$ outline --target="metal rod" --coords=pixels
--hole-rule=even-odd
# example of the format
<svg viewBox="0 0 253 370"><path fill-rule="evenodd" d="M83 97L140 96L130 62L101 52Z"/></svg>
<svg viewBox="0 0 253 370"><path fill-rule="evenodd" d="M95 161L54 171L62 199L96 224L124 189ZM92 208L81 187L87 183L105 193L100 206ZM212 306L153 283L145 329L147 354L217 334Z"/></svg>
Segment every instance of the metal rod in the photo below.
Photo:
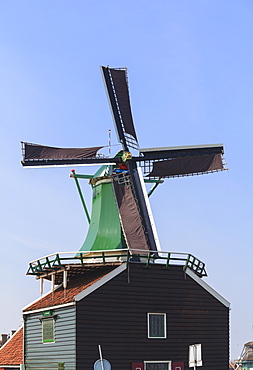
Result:
<svg viewBox="0 0 253 370"><path fill-rule="evenodd" d="M196 370L197 355L197 350L196 345L193 347L194 351L194 370Z"/></svg>
<svg viewBox="0 0 253 370"><path fill-rule="evenodd" d="M104 366L103 361L102 352L101 345L99 345L98 348L99 348L99 352L101 364L102 370L104 370Z"/></svg>
<svg viewBox="0 0 253 370"><path fill-rule="evenodd" d="M166 267L168 268L170 260L170 254L169 252L167 256Z"/></svg>
<svg viewBox="0 0 253 370"><path fill-rule="evenodd" d="M75 173L70 174L70 177L73 178L80 178L87 179L91 179L95 176L91 175L89 175L77 174L73 171L71 171Z"/></svg>
<svg viewBox="0 0 253 370"><path fill-rule="evenodd" d="M82 192L78 181L76 177L77 176L73 176L78 190L79 195L81 199L82 204L87 218L89 225L90 223L90 218L87 208ZM75 170L72 170L73 175L75 175Z"/></svg>
<svg viewBox="0 0 253 370"><path fill-rule="evenodd" d="M158 182L154 184L148 193L148 197L150 197L154 191L160 183L161 182Z"/></svg>
<svg viewBox="0 0 253 370"><path fill-rule="evenodd" d="M147 183L160 183L158 184L163 183L164 183L164 181L159 179L160 180L152 179L146 179L145 177L144 182Z"/></svg>
<svg viewBox="0 0 253 370"><path fill-rule="evenodd" d="M109 128L108 133L108 154L110 158L111 156L111 131Z"/></svg>

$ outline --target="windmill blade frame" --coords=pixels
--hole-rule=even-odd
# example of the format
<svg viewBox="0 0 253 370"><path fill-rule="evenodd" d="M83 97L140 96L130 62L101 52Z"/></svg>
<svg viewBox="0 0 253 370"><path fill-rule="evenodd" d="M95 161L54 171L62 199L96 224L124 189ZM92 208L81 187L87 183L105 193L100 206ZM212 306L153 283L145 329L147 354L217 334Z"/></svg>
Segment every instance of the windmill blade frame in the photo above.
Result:
<svg viewBox="0 0 253 370"><path fill-rule="evenodd" d="M101 70L113 118L114 118L115 127L119 142L121 142L124 151L128 152L130 147L138 150L139 146L137 136L135 131L131 109L127 76L127 68L112 68L101 66ZM139 213L142 226L147 242L148 248L151 250L157 251L157 247L144 195L136 164L131 154L125 163L127 167L131 181L131 190Z"/></svg>
<svg viewBox="0 0 253 370"><path fill-rule="evenodd" d="M225 162L223 156L224 150L223 144L210 144L208 145L186 146L172 147L150 148L140 149L141 157L134 157L133 160L140 163L139 164L142 169L145 176L154 179L177 177L180 177L221 171L225 169Z"/></svg>
<svg viewBox="0 0 253 370"><path fill-rule="evenodd" d="M53 147L30 143L25 142L21 142L23 159L22 158L21 164L25 167L43 167L66 166L89 166L111 164L115 164L119 162L121 158L107 158L101 155L102 156L97 155L97 152L105 146L82 148L63 148Z"/></svg>
<svg viewBox="0 0 253 370"><path fill-rule="evenodd" d="M101 194L107 196L110 192L111 206L117 215L115 223L118 231L117 238L118 243L115 247L122 246L121 234L119 234L120 224L118 216L122 218L121 223L129 250L133 244L137 247L141 236L141 244L143 249L152 251L154 255L161 250L146 192L142 175L142 170L148 182L162 182L160 178L180 177L226 170L223 157L224 149L222 144L155 148L148 148L140 149L134 125L130 102L127 74L127 68L112 68L100 66L119 142L122 144L123 149L112 158L99 155L98 151L105 146L100 146L88 148L58 148L22 142L23 159L21 163L25 167L88 166L109 165L108 175L92 177L94 207L102 207L102 198L96 190L97 185L101 187ZM113 227L107 216L94 219L97 224L103 223L104 235L108 235L107 228ZM98 240L99 230L87 238L87 244L91 239ZM130 153L129 147L139 151L139 156L134 156ZM135 222L133 227L130 219L133 212L135 216ZM127 182L121 181L124 177L122 171L126 173ZM139 234L133 236L132 232L138 229ZM98 243L94 241L90 248L96 247ZM112 243L114 246L116 238L112 238ZM113 183L114 185L115 200L113 196ZM125 203L124 198L128 199L129 204ZM83 247L87 246L85 240ZM125 189L119 188L125 185ZM104 192L106 185L108 189Z"/></svg>
<svg viewBox="0 0 253 370"><path fill-rule="evenodd" d="M129 147L133 148L138 150L139 146L137 137L135 129L131 110L128 84L127 77L127 68L112 68L100 66L101 71L106 90L109 103L114 121L115 127L116 132L118 137L118 141L122 144L124 151L129 151Z"/></svg>

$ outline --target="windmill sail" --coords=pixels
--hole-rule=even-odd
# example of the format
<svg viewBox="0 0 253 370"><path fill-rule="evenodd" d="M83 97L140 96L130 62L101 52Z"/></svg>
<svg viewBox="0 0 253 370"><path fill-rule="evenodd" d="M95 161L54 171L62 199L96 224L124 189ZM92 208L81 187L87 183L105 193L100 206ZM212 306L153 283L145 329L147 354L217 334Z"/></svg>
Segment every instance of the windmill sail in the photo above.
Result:
<svg viewBox="0 0 253 370"><path fill-rule="evenodd" d="M216 171L223 169L223 165L221 155L217 154L208 155L196 156L181 158L175 158L170 160L158 161L153 163L153 170L146 176L151 177L155 177L162 178L169 177L182 176L191 174L204 173Z"/></svg>
<svg viewBox="0 0 253 370"><path fill-rule="evenodd" d="M139 210L137 209L137 205L132 192L130 184L121 184L116 180L114 178L113 185L114 191L119 212L122 227L126 240L129 249L142 250L149 250L143 227L140 216Z"/></svg>
<svg viewBox="0 0 253 370"><path fill-rule="evenodd" d="M103 146L98 147L84 148L60 148L40 145L27 143L24 143L24 160L35 160L33 159L40 160L40 159L47 160L58 159L62 160L69 159L78 159L91 158L95 158L97 153Z"/></svg>
<svg viewBox="0 0 253 370"><path fill-rule="evenodd" d="M97 153L103 146L94 147L86 148L63 148L53 147L29 143L21 142L22 146L23 159L21 163L24 167L28 166L32 167L39 166L44 166L83 165L115 164L119 160L116 158L107 158L103 156L98 156Z"/></svg>
<svg viewBox="0 0 253 370"><path fill-rule="evenodd" d="M146 177L154 178L166 178L178 176L184 176L207 173L224 170L223 155L224 149L222 144L218 144L214 145L206 145L160 148L140 149L141 157L134 157L135 162L140 162L140 164Z"/></svg>
<svg viewBox="0 0 253 370"><path fill-rule="evenodd" d="M105 67L101 67L102 75L104 79L106 89L115 124L117 134L119 140L122 144L125 151L129 151L128 147L138 148L138 142L136 132L134 126L130 103L129 91L128 88L126 72L126 68L122 69L116 69Z"/></svg>

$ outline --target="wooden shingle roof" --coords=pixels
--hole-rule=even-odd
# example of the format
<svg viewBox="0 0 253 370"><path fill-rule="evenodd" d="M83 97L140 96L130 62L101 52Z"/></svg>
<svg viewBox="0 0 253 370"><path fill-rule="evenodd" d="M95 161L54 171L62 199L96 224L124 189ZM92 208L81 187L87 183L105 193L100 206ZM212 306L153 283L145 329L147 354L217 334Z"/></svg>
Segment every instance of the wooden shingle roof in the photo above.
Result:
<svg viewBox="0 0 253 370"><path fill-rule="evenodd" d="M17 331L0 349L0 368L2 367L9 366L13 366L17 365L18 366L23 363L23 326L21 326Z"/></svg>

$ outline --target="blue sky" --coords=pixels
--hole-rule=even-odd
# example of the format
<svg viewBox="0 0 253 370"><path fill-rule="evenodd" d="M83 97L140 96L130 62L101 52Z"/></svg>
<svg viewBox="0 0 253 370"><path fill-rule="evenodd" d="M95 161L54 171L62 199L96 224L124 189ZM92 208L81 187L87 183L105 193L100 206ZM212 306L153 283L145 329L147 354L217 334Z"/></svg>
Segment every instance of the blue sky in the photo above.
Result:
<svg viewBox="0 0 253 370"><path fill-rule="evenodd" d="M211 175L167 180L152 196L151 202L163 251L189 252L205 262L208 274L207 282L231 303L231 358L238 357L245 342L251 341L253 336L252 291L252 185L253 181L251 158L252 153L253 35L253 4L251 0L177 0L135 1L47 0L9 0L0 2L0 101L1 143L0 150L1 172L0 277L1 281L0 334L15 329L21 324L21 308L39 295L39 283L25 275L29 261L53 252L78 250L82 244L87 230L87 225L73 180L69 178L71 168L45 169L22 169L21 164L20 140L59 147L81 147L107 145L107 129L112 129L112 143L117 143L99 66L128 67L132 109L140 146L147 147L224 143L229 171ZM90 189L85 180L82 184L84 194L90 207ZM93 173L95 168L77 168L77 173Z"/></svg>

